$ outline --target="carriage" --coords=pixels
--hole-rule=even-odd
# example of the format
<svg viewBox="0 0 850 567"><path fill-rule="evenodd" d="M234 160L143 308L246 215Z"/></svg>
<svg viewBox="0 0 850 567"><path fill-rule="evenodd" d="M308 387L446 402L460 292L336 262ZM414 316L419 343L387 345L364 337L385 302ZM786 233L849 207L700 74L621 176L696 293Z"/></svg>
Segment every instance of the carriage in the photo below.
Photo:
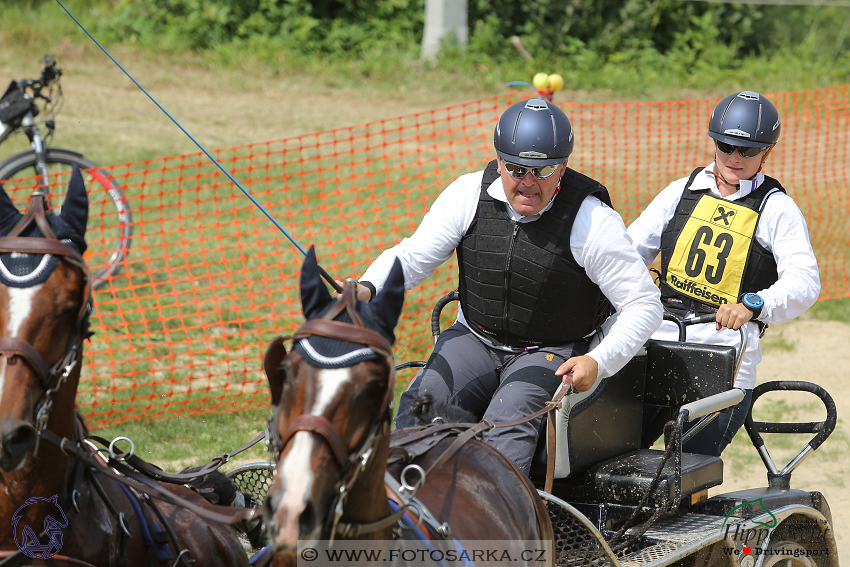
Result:
<svg viewBox="0 0 850 567"><path fill-rule="evenodd" d="M682 452L682 445L720 412L739 403L745 393L732 387L748 338L742 328L740 348L687 343L686 326L707 321L705 317L681 321L669 314L664 317L679 325L679 341L651 341L616 375L598 380L590 391L556 396L548 426L537 448L530 476L546 506L554 531L555 565L627 567L677 565L765 567L781 563L790 567L838 566L838 558L829 506L822 493L790 488L791 473L826 440L836 425L836 406L826 390L809 382L781 381L762 384L755 388L752 401L774 391L801 391L816 395L826 408L826 420L818 423L777 423L753 421L751 410L744 425L767 470L767 486L708 497L708 490L723 483L723 459ZM643 404L669 408L675 425L668 430L664 449L640 449ZM815 434L794 459L780 469L773 460L760 433ZM262 492L269 488L272 465L244 465L230 474L244 490ZM452 292L438 302L432 315L432 333L438 337L440 310L458 296ZM423 360L396 365L398 369L424 366ZM447 529L430 517L433 530ZM682 433L686 422L695 422L695 426Z"/></svg>

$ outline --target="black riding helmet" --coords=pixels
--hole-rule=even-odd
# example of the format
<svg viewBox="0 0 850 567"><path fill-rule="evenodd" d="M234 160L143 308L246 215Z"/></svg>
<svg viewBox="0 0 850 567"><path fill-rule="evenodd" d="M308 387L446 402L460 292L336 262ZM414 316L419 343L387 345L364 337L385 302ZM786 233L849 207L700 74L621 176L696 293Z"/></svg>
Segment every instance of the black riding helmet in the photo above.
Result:
<svg viewBox="0 0 850 567"><path fill-rule="evenodd" d="M781 129L779 116L776 108L767 98L751 91L743 91L728 96L716 107L712 114L709 125L709 136L714 139L732 145L748 147L764 147L773 145L778 141Z"/></svg>
<svg viewBox="0 0 850 567"><path fill-rule="evenodd" d="M504 161L530 167L539 167L563 163L572 154L574 139L571 124L565 113L554 105L542 99L532 99L518 102L509 107L501 116L494 132L494 145L498 154Z"/></svg>

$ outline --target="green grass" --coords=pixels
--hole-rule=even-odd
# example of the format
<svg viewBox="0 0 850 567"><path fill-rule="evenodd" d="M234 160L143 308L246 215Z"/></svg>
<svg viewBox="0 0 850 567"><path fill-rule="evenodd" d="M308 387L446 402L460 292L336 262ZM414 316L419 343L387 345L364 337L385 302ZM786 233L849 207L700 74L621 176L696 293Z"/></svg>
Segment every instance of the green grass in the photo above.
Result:
<svg viewBox="0 0 850 567"><path fill-rule="evenodd" d="M234 451L252 439L265 428L270 409L264 408L248 408L235 413L216 414L188 417L177 415L166 420L141 420L123 423L114 427L93 428L90 432L110 440L122 436L131 438L136 447L136 453L143 459L156 464L167 471L176 472L186 467L205 464L218 454ZM263 441L235 457L232 462L224 466L224 471L244 462L269 462ZM119 447L126 448L126 443L122 442Z"/></svg>
<svg viewBox="0 0 850 567"><path fill-rule="evenodd" d="M850 323L850 298L842 298L840 299L824 300L817 303L807 312L819 320L829 320Z"/></svg>
<svg viewBox="0 0 850 567"><path fill-rule="evenodd" d="M785 337L784 331L780 330L779 332L766 334L759 342L760 345L764 353L775 352L779 351L784 352L793 352L796 348L797 341L790 340Z"/></svg>

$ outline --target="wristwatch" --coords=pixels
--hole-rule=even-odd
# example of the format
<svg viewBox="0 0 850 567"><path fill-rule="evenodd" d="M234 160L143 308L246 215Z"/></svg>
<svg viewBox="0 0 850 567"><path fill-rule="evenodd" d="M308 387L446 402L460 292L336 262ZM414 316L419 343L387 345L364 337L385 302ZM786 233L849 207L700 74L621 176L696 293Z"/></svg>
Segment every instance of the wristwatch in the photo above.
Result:
<svg viewBox="0 0 850 567"><path fill-rule="evenodd" d="M761 296L756 293L747 293L742 296L741 301L743 305L753 312L753 320L758 318L764 305L764 302Z"/></svg>

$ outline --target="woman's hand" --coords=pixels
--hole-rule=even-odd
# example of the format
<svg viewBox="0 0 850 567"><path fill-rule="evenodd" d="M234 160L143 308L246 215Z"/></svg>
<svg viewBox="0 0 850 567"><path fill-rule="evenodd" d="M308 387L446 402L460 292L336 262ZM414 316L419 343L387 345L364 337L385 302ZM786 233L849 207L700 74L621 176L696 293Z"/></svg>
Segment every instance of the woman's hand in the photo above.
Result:
<svg viewBox="0 0 850 567"><path fill-rule="evenodd" d="M743 324L752 319L753 312L741 303L736 304L725 304L720 306L716 315L716 330L720 330L725 327L737 331Z"/></svg>

